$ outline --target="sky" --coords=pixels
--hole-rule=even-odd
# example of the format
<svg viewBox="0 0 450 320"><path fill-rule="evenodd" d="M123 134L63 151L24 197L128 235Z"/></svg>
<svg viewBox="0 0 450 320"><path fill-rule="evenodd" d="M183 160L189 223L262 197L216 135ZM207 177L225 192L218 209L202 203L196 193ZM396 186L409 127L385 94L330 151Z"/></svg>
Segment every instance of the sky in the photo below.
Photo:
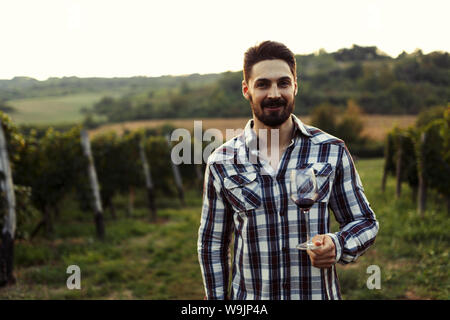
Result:
<svg viewBox="0 0 450 320"><path fill-rule="evenodd" d="M350 47L354 44L365 46L375 46L394 58L403 51L410 53L419 47L425 54L434 51L450 51L449 23L450 1L446 0L339 0L295 0L291 1L275 0L229 0L225 1L207 0L107 0L0 0L0 79L10 79L16 76L27 76L42 80L52 77L76 76L81 77L120 77L174 75L197 73L203 74L242 70L243 54L247 48L265 40L281 41L297 54L311 54L322 48L329 52Z"/></svg>

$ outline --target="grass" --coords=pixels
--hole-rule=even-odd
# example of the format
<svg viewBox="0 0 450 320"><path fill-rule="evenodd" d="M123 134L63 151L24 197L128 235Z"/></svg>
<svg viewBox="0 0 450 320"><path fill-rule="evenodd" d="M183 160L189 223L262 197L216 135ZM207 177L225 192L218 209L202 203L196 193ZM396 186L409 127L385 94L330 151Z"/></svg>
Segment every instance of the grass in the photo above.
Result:
<svg viewBox="0 0 450 320"><path fill-rule="evenodd" d="M380 224L380 229L375 244L356 263L343 266L338 265L338 275L340 279L343 296L347 299L449 299L450 282L448 278L449 274L447 269L450 237L448 233L450 225L444 204L435 194L434 201L430 201L428 210L422 219L417 212L416 205L412 200L411 191L407 185L403 185L403 193L401 199L394 199L395 182L393 178L388 179L385 194L380 191L382 168L383 160L379 160L359 160L356 165L363 181L367 197L371 203ZM381 289L368 290L366 284L368 278L367 269L371 265L376 265L380 267L381 273Z"/></svg>
<svg viewBox="0 0 450 320"><path fill-rule="evenodd" d="M91 93L71 94L63 96L45 97L40 97L12 100L7 102L16 110L10 115L14 122L18 124L32 124L45 125L52 124L75 123L80 122L84 119L84 115L80 112L82 108L89 109L105 95L116 97L119 93L109 92L98 92L96 93Z"/></svg>
<svg viewBox="0 0 450 320"><path fill-rule="evenodd" d="M194 191L187 201L187 208L181 210L179 205L172 203L172 207L158 210L158 219L156 223L148 223L148 211L144 208L136 209L133 213L133 217L126 217L124 210L120 211L117 220L112 219L105 211L106 227L106 238L103 242L96 239L93 221L88 215L83 221L69 211L76 210L76 205L68 200L68 216L61 217L55 227L54 239L39 238L32 241L16 241L15 252L15 273L17 281L16 285L0 289L0 299L195 299L201 297L203 292L196 251L196 242L191 240L198 229L200 198ZM66 283L69 276L66 272L68 265L78 265L81 270L81 290L67 290ZM118 197L116 204L118 208L124 208L125 199Z"/></svg>
<svg viewBox="0 0 450 320"><path fill-rule="evenodd" d="M65 211L57 220L53 240L39 237L31 241L17 240L15 250L15 265L16 285L0 289L0 299L202 299L204 294L200 270L197 259L196 246L197 234L200 216L201 200L199 190L189 190L186 195L187 205L183 208L175 201L160 199L158 205L158 223L149 223L147 209L143 206L136 207L131 218L126 216L127 198L119 196L115 200L118 216L116 220L112 219L109 212L105 212L106 226L106 238L103 242L96 240L92 213L80 211L74 202L68 199L65 204ZM380 231L374 246L355 263L337 267L344 299L449 299L448 267L449 225L447 214L438 204L431 206L423 219L418 216L407 187L403 187L403 197L397 200L394 196L394 178L389 179L385 194L380 191L382 159L357 161L357 165L369 199L380 223ZM66 286L68 265L77 264L81 270L81 290L68 290ZM369 265L379 265L381 272L381 289L369 290L365 284L369 275L366 271ZM136 203L144 204L146 200L136 198Z"/></svg>

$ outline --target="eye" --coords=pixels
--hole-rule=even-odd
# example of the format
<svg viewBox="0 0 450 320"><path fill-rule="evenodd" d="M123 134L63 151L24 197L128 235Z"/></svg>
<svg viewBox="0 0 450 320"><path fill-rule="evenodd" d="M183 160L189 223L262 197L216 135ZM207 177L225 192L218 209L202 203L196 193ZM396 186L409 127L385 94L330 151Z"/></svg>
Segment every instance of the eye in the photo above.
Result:
<svg viewBox="0 0 450 320"><path fill-rule="evenodd" d="M282 80L284 81L280 81L279 86L283 88L289 87L290 85L290 81L286 80Z"/></svg>
<svg viewBox="0 0 450 320"><path fill-rule="evenodd" d="M266 83L262 82L258 82L257 84L256 82L256 87L259 88L264 88L268 85Z"/></svg>

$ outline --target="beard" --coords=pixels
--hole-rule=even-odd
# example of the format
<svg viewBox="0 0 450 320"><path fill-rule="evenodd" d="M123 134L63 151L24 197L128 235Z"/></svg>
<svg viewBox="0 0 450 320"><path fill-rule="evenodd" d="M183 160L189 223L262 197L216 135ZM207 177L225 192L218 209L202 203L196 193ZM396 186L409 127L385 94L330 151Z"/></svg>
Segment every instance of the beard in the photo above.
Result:
<svg viewBox="0 0 450 320"><path fill-rule="evenodd" d="M254 116L265 125L271 127L277 127L284 123L287 119L288 120L293 111L295 107L295 99L292 99L292 103L288 103L283 97L272 99L274 98L269 98L265 99L261 102L260 106L255 106L251 95L249 95L249 99ZM271 108L280 107L280 110L270 110Z"/></svg>

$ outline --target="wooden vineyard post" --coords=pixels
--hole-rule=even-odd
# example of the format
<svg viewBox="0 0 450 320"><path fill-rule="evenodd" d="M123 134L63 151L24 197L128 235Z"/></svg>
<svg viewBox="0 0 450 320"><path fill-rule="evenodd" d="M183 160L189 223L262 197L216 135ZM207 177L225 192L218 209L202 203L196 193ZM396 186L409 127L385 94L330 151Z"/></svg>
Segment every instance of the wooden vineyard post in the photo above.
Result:
<svg viewBox="0 0 450 320"><path fill-rule="evenodd" d="M384 193L386 188L386 184L387 178L388 173L386 168L384 168L383 173L381 185L381 189L382 193Z"/></svg>
<svg viewBox="0 0 450 320"><path fill-rule="evenodd" d="M148 203L151 215L151 217L150 215L151 221L155 222L157 217L156 207L155 205L154 188L151 176L149 165L147 159L146 152L145 154L144 140L141 140L140 144L139 145L141 161L142 162L145 179L148 199Z"/></svg>
<svg viewBox="0 0 450 320"><path fill-rule="evenodd" d="M195 168L197 184L198 184L200 192L201 194L203 191L203 179L204 177L202 171L202 164L194 164Z"/></svg>
<svg viewBox="0 0 450 320"><path fill-rule="evenodd" d="M382 193L384 193L386 188L387 177L389 172L390 162L392 158L392 154L394 150L393 139L392 134L388 133L386 140L385 148L384 153L384 163L382 180L381 185L381 189Z"/></svg>
<svg viewBox="0 0 450 320"><path fill-rule="evenodd" d="M418 156L419 154L418 161L418 185L419 183L418 190L418 212L423 219L425 212L426 208L427 188L427 183L426 179L425 166L424 162L425 158L424 152L425 146L426 133L424 131L421 135L418 147Z"/></svg>
<svg viewBox="0 0 450 320"><path fill-rule="evenodd" d="M93 193L95 216L95 220L97 235L102 241L104 239L105 229L104 225L103 212L101 201L98 181L94 163L91 150L91 147L87 131L82 129L81 134L81 141L83 149L84 154L88 160L88 171L91 188Z"/></svg>
<svg viewBox="0 0 450 320"><path fill-rule="evenodd" d="M184 194L181 176L178 165L176 165L170 158L170 162L172 169L173 173L176 187L178 191L179 198L182 205L184 206L185 202L184 201ZM169 148L170 149L171 147L169 135L166 136L166 137Z"/></svg>
<svg viewBox="0 0 450 320"><path fill-rule="evenodd" d="M401 134L399 136L398 134L397 147L396 176L396 198L400 198L401 194L402 180L403 171L402 173L403 167L402 168L403 154L403 138Z"/></svg>
<svg viewBox="0 0 450 320"><path fill-rule="evenodd" d="M5 195L0 197L0 212L6 212L2 223L4 223L1 236L0 251L0 287L8 284L15 283L15 279L13 273L14 249L14 241L16 226L16 217L15 208L16 204L11 170L9 162L6 140L1 122L0 123L0 195Z"/></svg>

